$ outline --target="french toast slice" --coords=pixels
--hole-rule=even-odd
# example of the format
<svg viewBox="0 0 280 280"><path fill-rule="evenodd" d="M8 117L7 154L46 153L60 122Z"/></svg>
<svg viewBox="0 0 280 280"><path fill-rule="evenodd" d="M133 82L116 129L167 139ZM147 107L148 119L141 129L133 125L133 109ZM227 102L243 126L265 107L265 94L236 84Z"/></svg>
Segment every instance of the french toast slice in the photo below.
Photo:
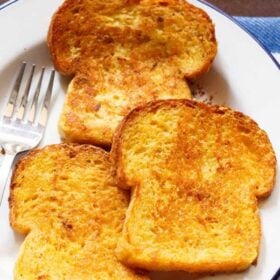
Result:
<svg viewBox="0 0 280 280"><path fill-rule="evenodd" d="M217 46L212 21L204 11L183 0L111 0L107 1L97 0L66 0L53 16L48 33L48 44L55 67L60 72L66 75L73 75L79 72L81 67L92 60L115 57L144 63L152 61L155 63L163 61L176 65L186 77L194 77L206 71L211 64L216 54Z"/></svg>
<svg viewBox="0 0 280 280"><path fill-rule="evenodd" d="M206 13L183 0L134 0L130 1L122 0L107 1L93 0L66 0L53 16L48 35L48 45L53 62L57 70L66 75L73 75L74 79L69 87L59 126L62 137L69 141L94 143L100 145L110 146L115 128L130 109L152 100L171 98L191 98L191 94L187 83L186 78L193 78L206 72L211 65L217 51L217 43L215 37L214 26Z"/></svg>
<svg viewBox="0 0 280 280"><path fill-rule="evenodd" d="M187 84L180 76L177 70L167 65L166 66L158 65L152 70L136 63L132 66L128 66L126 62L122 61L118 61L118 69L115 68L115 64L106 61L93 68L99 68L99 73L85 71L76 75L74 79L70 82L63 109L59 122L59 130L62 137L68 142L75 142L92 143L103 146L111 146L113 134L116 128L123 118L129 111L137 106L149 101L159 99L182 98L191 98L190 90ZM102 82L98 81L101 71L102 73ZM106 62L108 70L102 68ZM134 75L130 75L133 67ZM97 94L93 95L94 91Z"/></svg>
<svg viewBox="0 0 280 280"><path fill-rule="evenodd" d="M122 265L117 259L114 252L122 227L129 198L126 192L117 188L113 181L111 166L108 153L98 148L88 145L59 144L32 151L20 161L16 167L11 184L10 207L10 223L17 232L28 235L22 245L15 269L14 276L16 280L33 279L59 280L120 279L143 280L148 278Z"/></svg>
<svg viewBox="0 0 280 280"><path fill-rule="evenodd" d="M246 269L257 259L261 235L261 231L257 200L270 194L274 184L276 168L276 158L271 144L266 134L251 118L229 108L205 104L189 100L167 100L152 102L131 111L122 122L114 136L111 156L115 162L117 182L120 187L132 189L131 201L127 212L122 235L117 247L117 257L125 264L150 270L182 270L196 273L241 271Z"/></svg>

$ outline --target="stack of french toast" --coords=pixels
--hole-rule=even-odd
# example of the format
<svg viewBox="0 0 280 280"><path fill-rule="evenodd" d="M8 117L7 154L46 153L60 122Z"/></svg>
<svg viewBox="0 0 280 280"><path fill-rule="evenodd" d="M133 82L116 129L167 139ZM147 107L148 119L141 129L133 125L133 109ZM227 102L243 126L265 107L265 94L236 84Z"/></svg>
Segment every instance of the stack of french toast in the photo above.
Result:
<svg viewBox="0 0 280 280"><path fill-rule="evenodd" d="M228 107L206 104L193 100L188 82L207 72L211 66L217 51L214 26L208 15L202 10L182 0L66 0L53 16L48 32L48 44L54 65L59 72L72 77L65 100L59 123L59 129L64 143L44 147L30 152L18 162L11 181L10 204L10 221L14 230L27 236L21 247L14 274L16 280L57 280L150 279L149 271L185 271L191 273L213 273L243 271L257 260L260 245L261 228L257 202L271 193L275 181L276 163L275 154L267 134L249 117Z"/></svg>

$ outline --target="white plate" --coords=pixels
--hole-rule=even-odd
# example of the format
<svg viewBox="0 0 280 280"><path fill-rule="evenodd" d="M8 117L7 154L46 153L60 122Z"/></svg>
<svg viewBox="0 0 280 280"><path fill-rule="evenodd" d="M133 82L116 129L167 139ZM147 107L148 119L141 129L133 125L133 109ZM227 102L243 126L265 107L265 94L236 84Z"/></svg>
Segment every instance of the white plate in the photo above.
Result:
<svg viewBox="0 0 280 280"><path fill-rule="evenodd" d="M257 121L262 128L266 130L272 142L278 158L280 154L280 131L278 123L280 119L280 72L276 64L260 45L231 19L209 5L193 0L191 2L207 11L215 23L219 49L218 54L211 71L199 80L199 84L214 98L214 102L228 105L247 114ZM62 1L58 0L47 1L26 0L16 1L0 11L0 32L1 36L0 53L0 110L10 90L14 74L22 60L30 61L39 65L51 66L45 41L51 16ZM270 198L260 204L263 234L261 248L257 266L253 266L244 273L207 277L202 279L261 280L270 279L280 265L280 205L278 200L279 194L279 179ZM8 191L5 191L4 202L0 211L0 280L11 280L14 265L23 237L16 234L10 229L8 219L8 205L7 201ZM59 136L57 132L57 122L63 101L67 83L65 79L57 76L55 86L51 115L44 140L41 145L60 142ZM191 279L183 273L163 273L155 279Z"/></svg>

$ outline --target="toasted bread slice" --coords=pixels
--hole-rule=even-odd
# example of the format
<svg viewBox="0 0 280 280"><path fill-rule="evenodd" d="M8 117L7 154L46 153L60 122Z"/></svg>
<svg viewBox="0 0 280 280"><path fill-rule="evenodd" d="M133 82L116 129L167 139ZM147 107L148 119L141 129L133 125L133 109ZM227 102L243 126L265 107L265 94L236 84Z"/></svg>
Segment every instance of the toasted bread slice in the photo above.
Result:
<svg viewBox="0 0 280 280"><path fill-rule="evenodd" d="M217 45L214 32L214 27L208 15L202 10L182 0L111 0L107 1L95 0L66 0L53 16L48 35L48 44L54 64L58 71L67 75L73 75L79 72L82 67L90 61L113 57L145 63L151 61L155 63L164 61L177 66L186 77L194 77L206 71L211 64L216 54ZM98 69L87 69L91 71L98 71Z"/></svg>
<svg viewBox="0 0 280 280"><path fill-rule="evenodd" d="M126 192L119 189L115 186L111 174L111 166L108 154L102 150L88 145L53 145L31 152L19 162L12 179L10 202L10 221L13 228L18 232L28 235L22 246L15 270L15 279L62 279L83 280L90 279L148 279L144 276L138 275L132 270L124 266L116 259L114 251L121 231L126 209L128 204L128 197Z"/></svg>
<svg viewBox="0 0 280 280"><path fill-rule="evenodd" d="M256 197L266 197L272 190L275 178L275 155L266 133L249 117L225 107L211 106L199 102L184 100L167 100L153 102L133 110L123 121L114 137L112 155L117 167L117 180L120 187L132 188L132 197L126 218L122 235L117 248L118 258L125 264L153 270L182 270L190 272L206 272L239 271L245 269L257 259L261 233Z"/></svg>
<svg viewBox="0 0 280 280"><path fill-rule="evenodd" d="M126 62L119 60L117 69L111 62L104 62L93 68L99 68L99 73L85 71L76 75L70 84L59 123L59 131L63 138L68 142L74 142L93 143L98 145L107 146L111 145L114 131L125 115L132 109L146 102L157 99L182 98L191 98L191 94L187 84L179 75L177 70L168 66L156 65L153 69L134 63L134 70L135 75L130 75L132 65L128 66ZM100 67L106 63L108 70ZM102 78L100 82L99 78L101 74Z"/></svg>
<svg viewBox="0 0 280 280"><path fill-rule="evenodd" d="M191 94L185 78L192 78L206 72L212 63L217 51L217 45L214 32L214 26L206 13L182 0L106 1L95 0L91 1L85 0L77 1L67 0L54 15L49 30L48 43L52 59L57 70L64 74L75 76L68 90L68 94L59 124L61 135L66 141L87 142L109 146L112 140L112 135L116 127L125 115L131 109L148 101L170 98L191 98Z"/></svg>

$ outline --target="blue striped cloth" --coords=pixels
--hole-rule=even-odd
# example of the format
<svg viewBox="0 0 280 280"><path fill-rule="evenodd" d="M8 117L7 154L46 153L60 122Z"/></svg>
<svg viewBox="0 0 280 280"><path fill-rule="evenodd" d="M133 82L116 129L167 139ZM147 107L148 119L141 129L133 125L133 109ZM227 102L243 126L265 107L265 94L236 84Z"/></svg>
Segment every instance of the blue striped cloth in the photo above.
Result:
<svg viewBox="0 0 280 280"><path fill-rule="evenodd" d="M265 47L275 57L280 65L280 17L235 17L235 19L258 39Z"/></svg>

